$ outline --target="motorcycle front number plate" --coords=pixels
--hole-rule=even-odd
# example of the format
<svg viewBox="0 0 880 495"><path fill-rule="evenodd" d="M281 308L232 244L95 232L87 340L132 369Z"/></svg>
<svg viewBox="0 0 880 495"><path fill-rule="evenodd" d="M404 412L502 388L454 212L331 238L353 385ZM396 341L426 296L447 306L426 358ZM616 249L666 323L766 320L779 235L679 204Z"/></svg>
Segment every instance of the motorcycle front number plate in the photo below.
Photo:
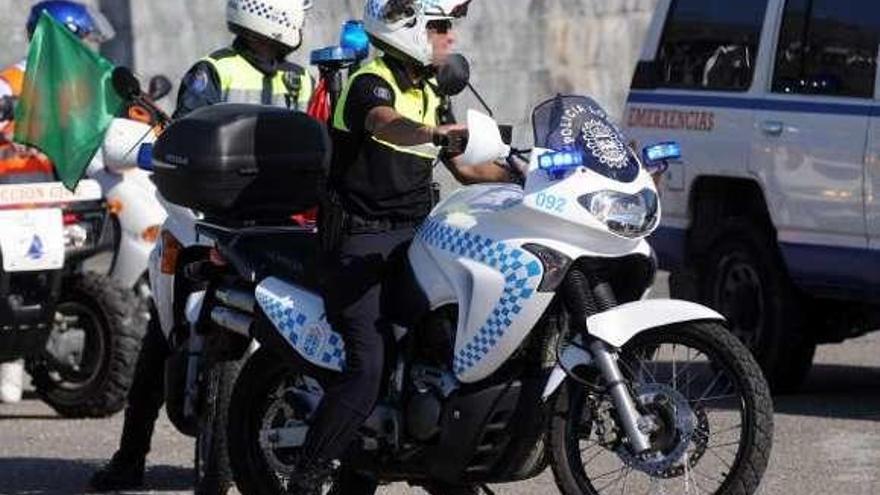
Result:
<svg viewBox="0 0 880 495"><path fill-rule="evenodd" d="M57 209L33 209L0 211L0 252L3 262L3 270L7 272L19 272L56 270L64 267L65 245L63 228L62 211Z"/></svg>

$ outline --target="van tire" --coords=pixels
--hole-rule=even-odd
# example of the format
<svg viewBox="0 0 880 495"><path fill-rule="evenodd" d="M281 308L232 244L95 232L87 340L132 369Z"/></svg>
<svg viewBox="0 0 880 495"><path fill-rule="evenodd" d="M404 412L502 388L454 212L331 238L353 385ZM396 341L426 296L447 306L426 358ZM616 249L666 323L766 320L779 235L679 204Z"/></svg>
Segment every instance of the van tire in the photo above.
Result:
<svg viewBox="0 0 880 495"><path fill-rule="evenodd" d="M745 343L756 357L774 393L790 393L798 390L809 373L817 345L807 330L802 299L788 277L776 244L767 233L745 218L734 217L722 221L710 246L700 264L699 275L700 300L728 317L730 330Z"/></svg>

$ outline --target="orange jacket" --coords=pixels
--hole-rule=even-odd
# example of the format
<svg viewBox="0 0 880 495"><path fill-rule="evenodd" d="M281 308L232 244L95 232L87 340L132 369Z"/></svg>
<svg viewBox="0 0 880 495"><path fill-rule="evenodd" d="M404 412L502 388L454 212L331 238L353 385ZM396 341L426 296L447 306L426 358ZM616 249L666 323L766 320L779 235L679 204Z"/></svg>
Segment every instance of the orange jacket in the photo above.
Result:
<svg viewBox="0 0 880 495"><path fill-rule="evenodd" d="M17 173L53 173L53 167L51 162L46 156L34 149L19 145L13 143L14 129L14 121L0 122L0 176ZM12 97L18 97L22 94L25 74L24 64L20 63L8 67L0 71L0 79L8 85L12 92Z"/></svg>

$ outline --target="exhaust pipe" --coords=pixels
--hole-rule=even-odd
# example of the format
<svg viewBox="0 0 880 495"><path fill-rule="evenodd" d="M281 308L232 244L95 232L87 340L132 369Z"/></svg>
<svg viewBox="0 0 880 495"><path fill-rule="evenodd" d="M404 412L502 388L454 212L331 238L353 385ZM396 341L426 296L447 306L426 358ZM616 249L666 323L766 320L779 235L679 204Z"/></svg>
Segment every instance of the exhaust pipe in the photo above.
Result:
<svg viewBox="0 0 880 495"><path fill-rule="evenodd" d="M256 304L255 296L249 292L228 288L221 288L216 291L215 298L225 305L252 315L255 312Z"/></svg>
<svg viewBox="0 0 880 495"><path fill-rule="evenodd" d="M211 320L216 324L223 328L243 336L250 338L251 336L250 330L253 323L253 318L236 310L224 307L216 307L211 312Z"/></svg>

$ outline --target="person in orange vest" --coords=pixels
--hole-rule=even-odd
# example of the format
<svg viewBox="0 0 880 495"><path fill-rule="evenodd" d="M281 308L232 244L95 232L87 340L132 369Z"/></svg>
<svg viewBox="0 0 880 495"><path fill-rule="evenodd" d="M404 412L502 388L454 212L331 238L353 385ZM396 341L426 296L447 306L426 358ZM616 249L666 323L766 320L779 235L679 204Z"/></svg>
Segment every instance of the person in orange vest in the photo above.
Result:
<svg viewBox="0 0 880 495"><path fill-rule="evenodd" d="M15 103L22 93L26 68L26 61L22 60L3 69L0 73L0 179L20 182L37 178L50 179L54 176L51 162L35 149L13 143L14 127L14 111ZM41 14L45 12L67 27L81 39L94 48L113 37L114 33L110 24L103 15L90 7L76 2L64 0L51 0L38 3L32 7L27 24L28 39L31 38ZM45 177L33 177L34 173Z"/></svg>
<svg viewBox="0 0 880 495"><path fill-rule="evenodd" d="M21 145L13 142L15 124L14 119L15 103L22 93L25 79L26 61L23 60L0 70L0 183L13 183L48 181L54 180L54 169L50 160L36 149ZM28 39L31 38L41 14L45 12L64 25L85 42L94 48L113 37L113 29L104 16L90 7L73 1L53 0L38 3L32 7L27 24ZM23 362L0 363L0 402L16 402L21 400L23 376Z"/></svg>

